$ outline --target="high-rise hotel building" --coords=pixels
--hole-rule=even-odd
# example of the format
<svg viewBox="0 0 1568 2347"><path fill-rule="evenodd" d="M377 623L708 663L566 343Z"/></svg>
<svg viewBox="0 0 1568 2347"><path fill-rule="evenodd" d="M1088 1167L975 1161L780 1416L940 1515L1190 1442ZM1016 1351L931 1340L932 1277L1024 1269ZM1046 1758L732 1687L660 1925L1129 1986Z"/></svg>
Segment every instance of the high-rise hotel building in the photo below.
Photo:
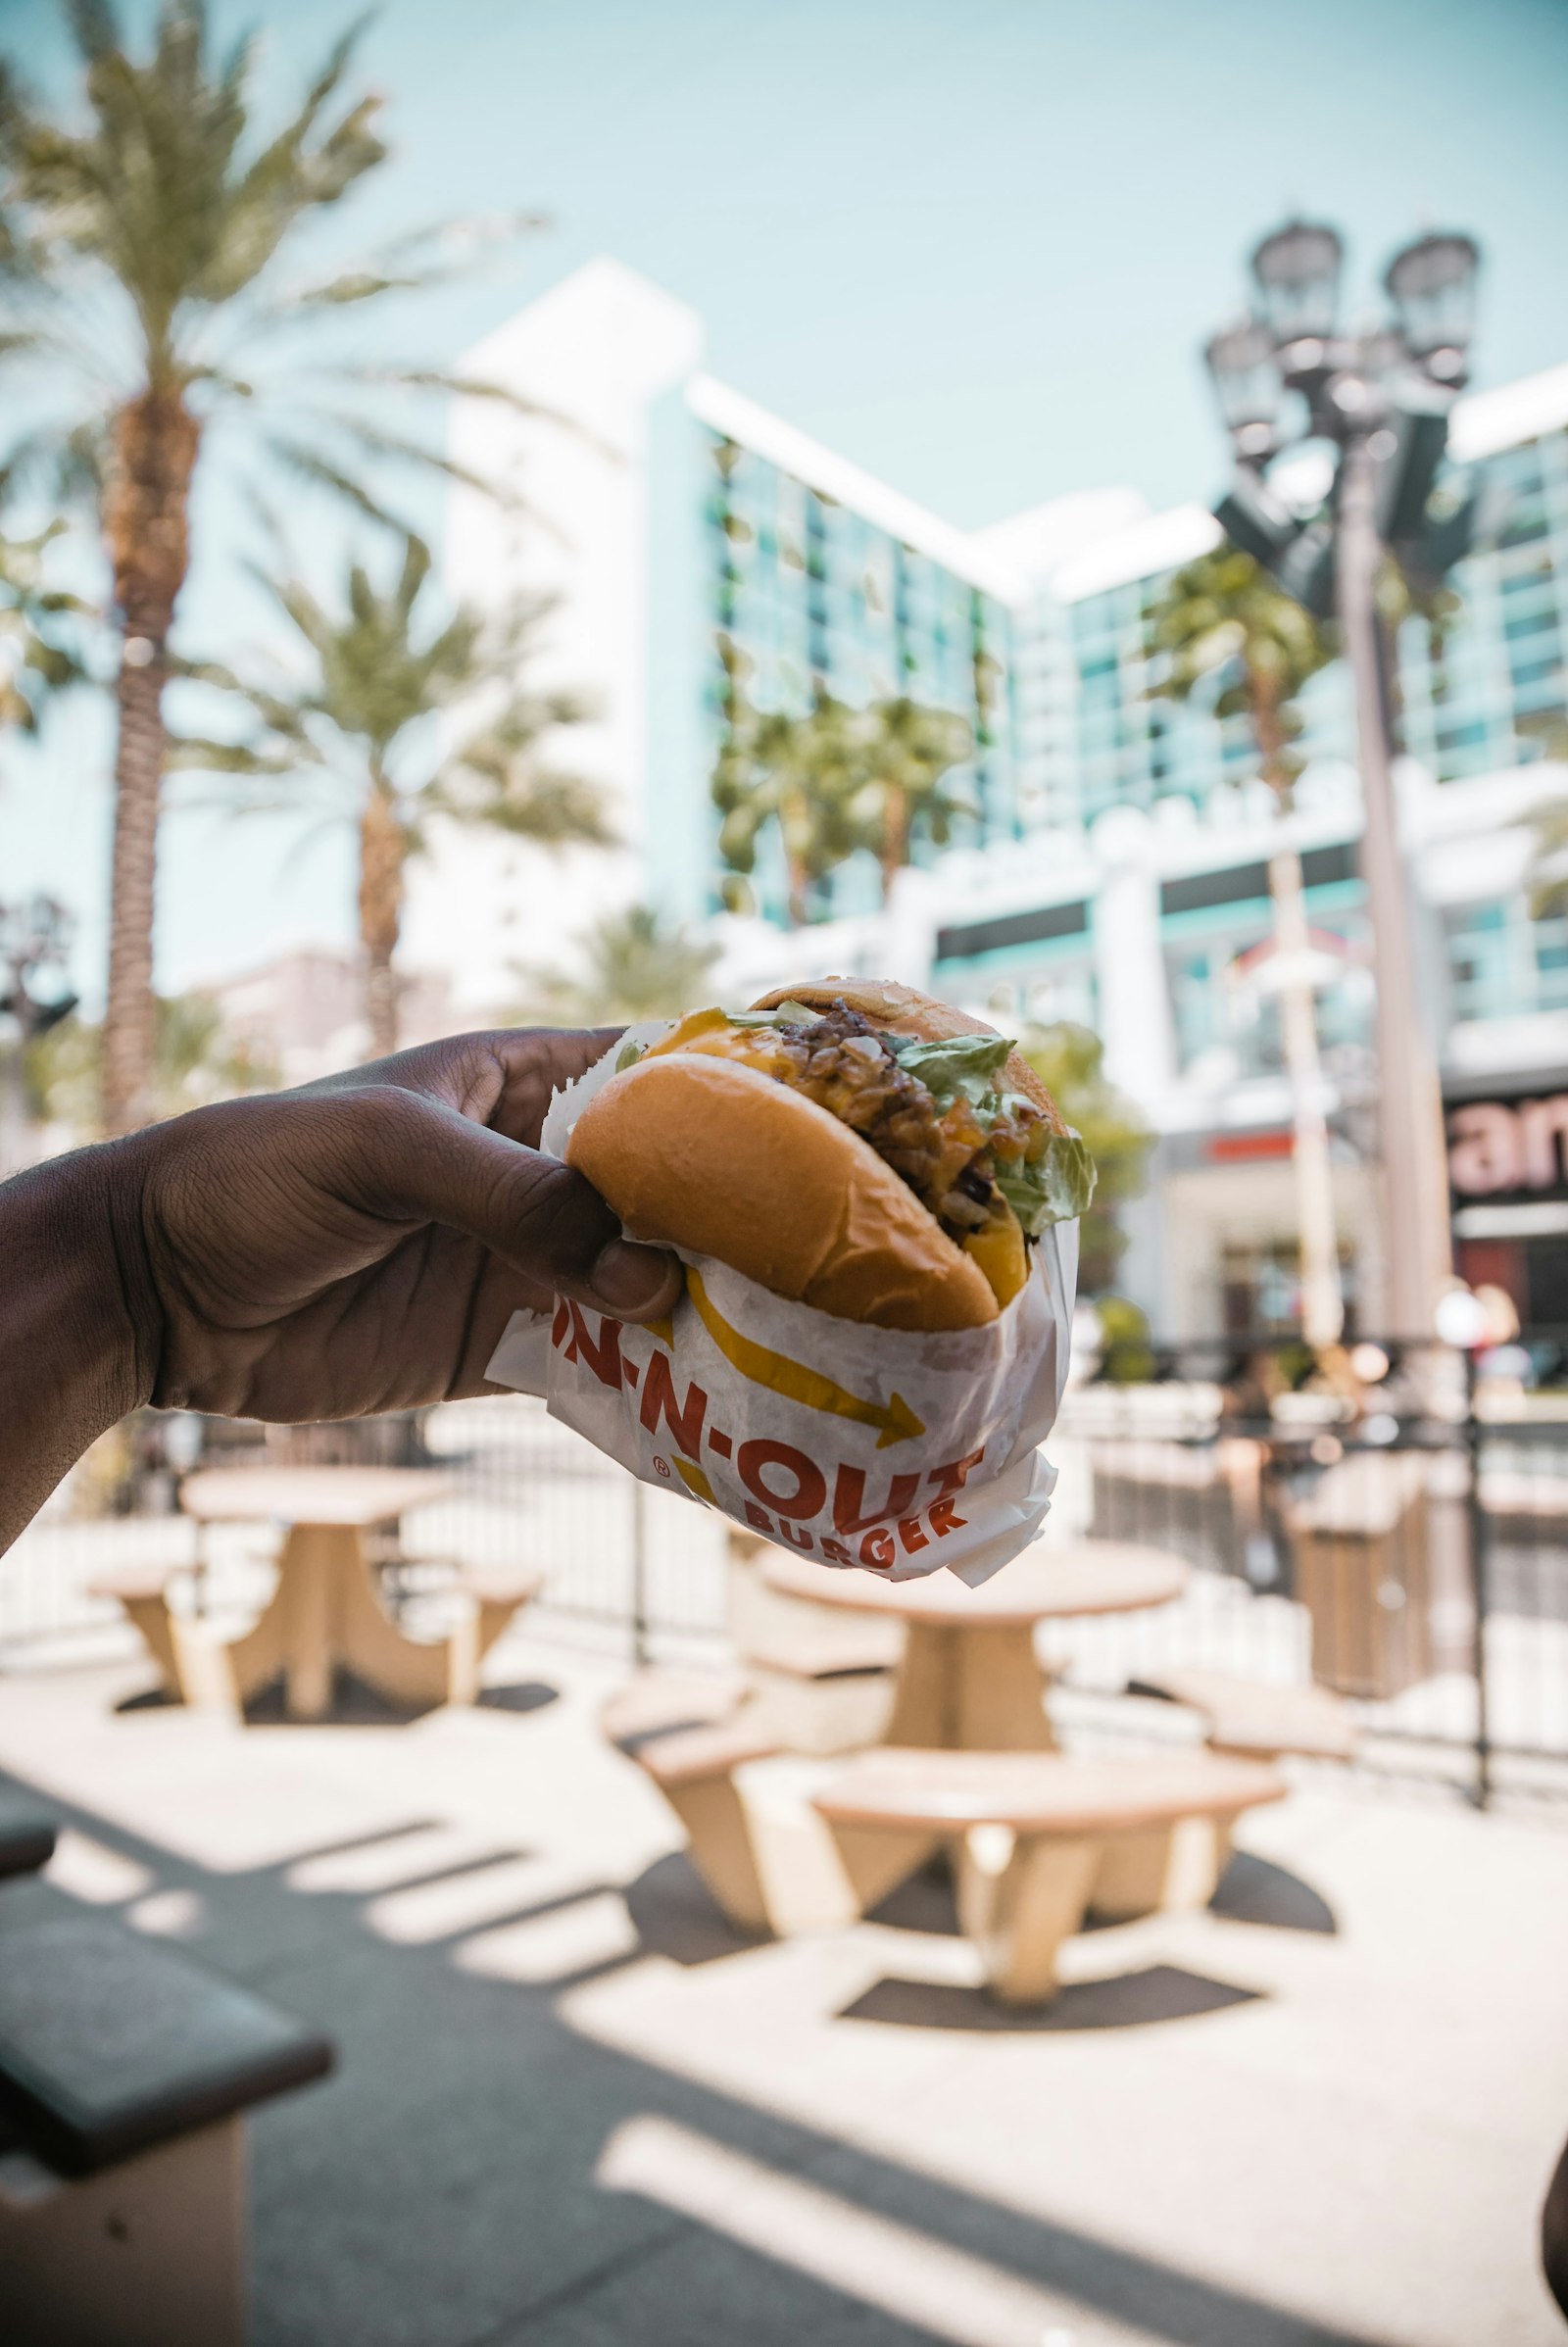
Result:
<svg viewBox="0 0 1568 2347"><path fill-rule="evenodd" d="M511 512L457 494L447 536L448 582L472 600L522 592L548 599L536 681L585 690L597 711L561 746L605 787L626 845L620 856L557 860L469 839L447 844L410 907L412 954L461 960L472 1000L504 1000L507 963L558 959L598 903L638 898L688 921L718 914L724 883L710 787L734 662L759 708L804 709L818 686L854 704L902 693L964 715L977 745L964 789L975 812L945 850L922 845L885 908L871 857L843 866L818 891L808 935L788 932L781 858L763 850L750 916L720 921L733 987L829 968L887 970L1011 1020L1076 1018L1102 1033L1108 1065L1159 1132L1152 1192L1136 1209L1122 1282L1172 1336L1291 1323L1295 1310L1294 1193L1276 1001L1266 982L1267 860L1283 827L1243 718L1216 719L1212 693L1178 707L1158 697L1147 618L1172 571L1218 540L1202 505L1156 513L1127 488L1068 496L978 532L958 530L706 374L697 315L613 261L579 270L468 354L467 369L537 401L537 418L473 402L458 421L458 455L514 487ZM1456 1235L1467 1271L1508 1286L1533 1323L1568 1321L1568 920L1530 914L1531 810L1568 788L1568 367L1461 401L1452 425L1449 487L1483 485L1482 543L1454 575L1461 609L1441 642L1412 620L1398 642L1399 789L1425 1004L1454 1123ZM1304 766L1292 815L1321 956L1320 1030L1337 1102L1336 1179L1348 1296L1363 1328L1381 1314L1367 945L1353 724L1343 664L1333 664L1302 695ZM1284 487L1311 500L1322 487L1303 474Z"/></svg>

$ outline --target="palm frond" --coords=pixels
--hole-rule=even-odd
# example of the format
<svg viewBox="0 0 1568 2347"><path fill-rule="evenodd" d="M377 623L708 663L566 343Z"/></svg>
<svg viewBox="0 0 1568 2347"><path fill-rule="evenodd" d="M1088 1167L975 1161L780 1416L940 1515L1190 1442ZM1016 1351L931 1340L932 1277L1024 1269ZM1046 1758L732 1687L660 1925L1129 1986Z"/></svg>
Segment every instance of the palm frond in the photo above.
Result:
<svg viewBox="0 0 1568 2347"><path fill-rule="evenodd" d="M408 524L363 483L309 443L285 435L270 434L268 441L269 453L281 468L303 482L329 492L370 520L400 536L408 536Z"/></svg>
<svg viewBox="0 0 1568 2347"><path fill-rule="evenodd" d="M510 487L448 456L443 450L377 424L368 418L337 412L321 412L321 420L351 443L364 456L419 471L425 471L466 487L501 506L514 509L522 502Z"/></svg>

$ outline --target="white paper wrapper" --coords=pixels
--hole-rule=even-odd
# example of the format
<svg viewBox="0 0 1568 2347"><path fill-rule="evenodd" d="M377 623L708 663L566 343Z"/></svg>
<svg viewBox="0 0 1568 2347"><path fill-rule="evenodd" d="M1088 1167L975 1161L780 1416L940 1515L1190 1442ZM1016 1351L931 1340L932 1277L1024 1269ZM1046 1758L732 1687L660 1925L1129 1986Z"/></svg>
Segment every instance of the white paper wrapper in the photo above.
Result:
<svg viewBox="0 0 1568 2347"><path fill-rule="evenodd" d="M551 1315L514 1314L487 1368L492 1382L546 1397L550 1412L646 1482L687 1494L760 1536L838 1567L864 1567L900 1580L947 1567L975 1585L1031 1542L1048 1509L1055 1474L1039 1447L1054 1421L1066 1376L1079 1247L1076 1223L1054 1225L1034 1247L1030 1282L995 1323L971 1330L923 1335L860 1326L779 1297L711 1258L689 1257L686 1291L667 1324L630 1327L563 1299ZM540 1146L561 1156L578 1112L614 1072L619 1046L551 1102ZM645 1044L668 1031L663 1022L628 1031Z"/></svg>

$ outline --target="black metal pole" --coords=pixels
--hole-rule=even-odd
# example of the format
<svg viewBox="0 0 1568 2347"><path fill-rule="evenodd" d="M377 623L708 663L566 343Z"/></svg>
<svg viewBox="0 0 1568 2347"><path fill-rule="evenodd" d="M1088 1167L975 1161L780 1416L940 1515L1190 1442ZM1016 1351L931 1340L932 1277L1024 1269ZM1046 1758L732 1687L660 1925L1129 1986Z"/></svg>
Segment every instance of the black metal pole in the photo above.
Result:
<svg viewBox="0 0 1568 2347"><path fill-rule="evenodd" d="M1467 1352L1465 1359L1465 1435L1468 1472L1467 1518L1475 1623L1474 1639L1476 1691L1475 1761L1475 1802L1480 1809L1489 1808L1493 1789L1491 1733L1488 1694L1487 1634L1489 1606L1488 1524L1481 1487L1482 1428L1476 1412L1476 1368L1474 1352Z"/></svg>

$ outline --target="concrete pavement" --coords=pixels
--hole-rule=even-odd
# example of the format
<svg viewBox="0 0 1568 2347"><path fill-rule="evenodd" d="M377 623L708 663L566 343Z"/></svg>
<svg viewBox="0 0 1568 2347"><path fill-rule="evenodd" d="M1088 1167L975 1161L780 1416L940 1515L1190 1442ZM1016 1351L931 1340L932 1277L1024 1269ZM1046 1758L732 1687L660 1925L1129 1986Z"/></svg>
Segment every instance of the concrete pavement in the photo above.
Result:
<svg viewBox="0 0 1568 2347"><path fill-rule="evenodd" d="M1568 2122L1568 1819L1478 1818L1457 1804L1315 1773L1290 1802L1250 1818L1218 1912L1098 1931L1071 1944L1063 1996L1042 2017L1003 2016L985 2002L940 1887L919 1882L854 1932L783 1946L743 1944L712 1913L651 1789L597 1738L593 1713L619 1666L518 1634L497 1652L486 1705L413 1721L238 1728L134 1700L147 1682L135 1665L0 1678L0 1768L51 1798L73 1821L42 1896L86 1898L168 1933L336 2035L340 2076L260 2113L253 2132L257 2347L918 2347L932 2339L983 2347L1544 2347L1568 2338L1535 2272L1535 2213Z"/></svg>

